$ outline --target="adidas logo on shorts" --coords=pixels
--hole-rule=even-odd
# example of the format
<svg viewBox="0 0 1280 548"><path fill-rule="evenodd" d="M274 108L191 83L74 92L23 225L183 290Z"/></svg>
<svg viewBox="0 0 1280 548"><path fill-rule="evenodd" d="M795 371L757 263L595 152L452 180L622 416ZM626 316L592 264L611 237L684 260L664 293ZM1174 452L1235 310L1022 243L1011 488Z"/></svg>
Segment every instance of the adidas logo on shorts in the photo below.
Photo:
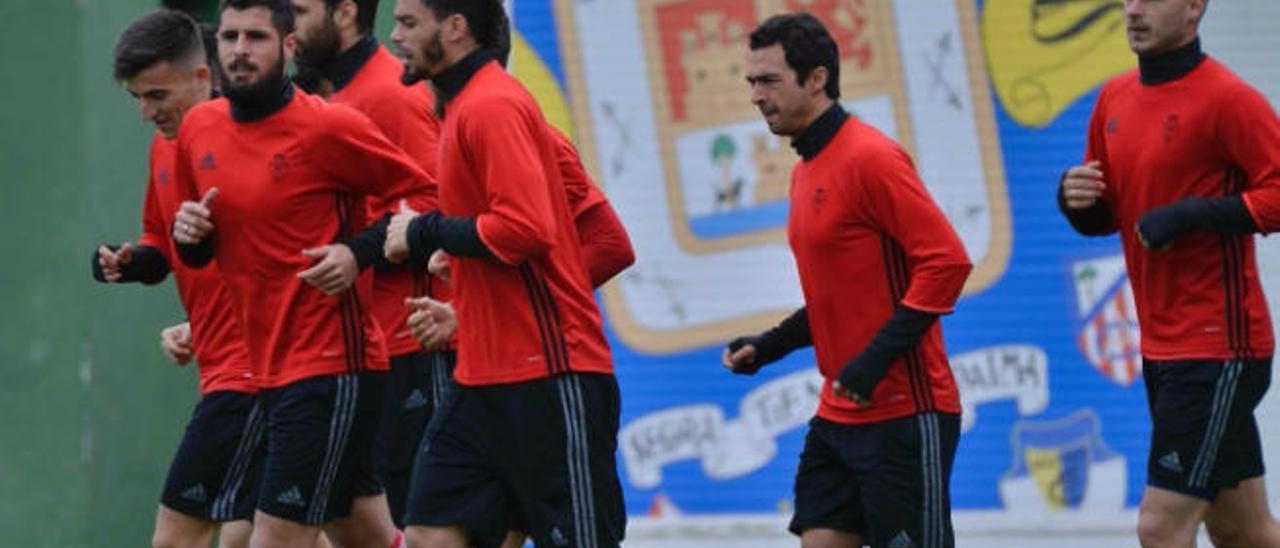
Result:
<svg viewBox="0 0 1280 548"><path fill-rule="evenodd" d="M415 389L406 399L403 408L405 410L411 410L420 408L425 406L427 402L422 392Z"/></svg>
<svg viewBox="0 0 1280 548"><path fill-rule="evenodd" d="M1159 465L1167 469L1181 474L1184 470L1180 462L1180 458L1177 452L1171 452L1165 455L1158 460Z"/></svg>
<svg viewBox="0 0 1280 548"><path fill-rule="evenodd" d="M185 490L181 493L181 497L194 502L203 503L207 501L207 496L202 484L197 484Z"/></svg>
<svg viewBox="0 0 1280 548"><path fill-rule="evenodd" d="M306 505L301 494L300 489L296 486L294 486L289 489L279 494L276 501L281 504L300 507L305 507Z"/></svg>
<svg viewBox="0 0 1280 548"><path fill-rule="evenodd" d="M900 533L891 539L888 545L891 548L913 548L916 546L906 531L900 531Z"/></svg>

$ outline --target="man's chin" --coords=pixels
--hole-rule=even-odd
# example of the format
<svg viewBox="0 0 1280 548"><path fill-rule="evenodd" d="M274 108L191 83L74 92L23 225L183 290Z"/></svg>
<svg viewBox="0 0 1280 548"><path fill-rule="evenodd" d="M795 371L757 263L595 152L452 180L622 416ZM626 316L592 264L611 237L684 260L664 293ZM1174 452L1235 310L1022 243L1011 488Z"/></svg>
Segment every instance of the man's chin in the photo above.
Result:
<svg viewBox="0 0 1280 548"><path fill-rule="evenodd" d="M403 86L411 86L426 79L426 71L416 68L411 68L406 66L402 72L400 80Z"/></svg>

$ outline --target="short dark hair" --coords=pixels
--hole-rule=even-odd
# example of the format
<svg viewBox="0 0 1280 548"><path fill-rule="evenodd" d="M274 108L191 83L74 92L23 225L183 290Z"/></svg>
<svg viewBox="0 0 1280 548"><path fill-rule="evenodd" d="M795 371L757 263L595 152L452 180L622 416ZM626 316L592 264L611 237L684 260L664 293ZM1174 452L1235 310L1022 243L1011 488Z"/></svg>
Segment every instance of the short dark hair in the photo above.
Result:
<svg viewBox="0 0 1280 548"><path fill-rule="evenodd" d="M219 18L227 9L234 9L240 11L258 7L267 8L271 14L272 25L281 37L291 33L295 30L294 14L290 0L224 0L219 11Z"/></svg>
<svg viewBox="0 0 1280 548"><path fill-rule="evenodd" d="M498 15L493 18L490 35L488 42L482 42L480 45L493 53L497 60L504 68L508 65L510 54L512 50L511 32L509 19L504 10L500 9Z"/></svg>
<svg viewBox="0 0 1280 548"><path fill-rule="evenodd" d="M165 61L173 63L205 61L205 51L200 31L195 21L183 12L165 8L160 8L140 16L128 25L119 38L114 51L114 79L121 81L130 79L153 65Z"/></svg>
<svg viewBox="0 0 1280 548"><path fill-rule="evenodd" d="M827 68L828 78L825 88L826 95L832 99L838 99L840 95L839 84L839 55L837 45L823 24L815 16L802 12L775 15L767 19L750 33L750 50L757 50L781 43L787 64L796 72L798 84L802 84L814 68L821 67Z"/></svg>
<svg viewBox="0 0 1280 548"><path fill-rule="evenodd" d="M379 0L352 0L357 7L357 15L356 19L357 31L362 34L370 33L375 23ZM331 11L337 7L337 5L345 0L324 0L327 9Z"/></svg>
<svg viewBox="0 0 1280 548"><path fill-rule="evenodd" d="M421 0L424 6L431 10L437 19L443 19L454 14L460 14L466 21L473 37L481 47L488 48L495 46L509 48L509 37L500 37L500 33L505 32L509 33L509 27L505 22L507 16L500 0ZM501 40L505 40L507 45L503 46Z"/></svg>

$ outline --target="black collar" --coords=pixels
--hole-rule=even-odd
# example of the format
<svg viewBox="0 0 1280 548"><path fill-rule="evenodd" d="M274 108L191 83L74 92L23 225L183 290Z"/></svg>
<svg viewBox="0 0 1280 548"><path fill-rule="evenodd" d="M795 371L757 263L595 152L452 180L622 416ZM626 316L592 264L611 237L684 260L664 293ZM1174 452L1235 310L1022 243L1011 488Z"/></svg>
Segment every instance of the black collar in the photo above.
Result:
<svg viewBox="0 0 1280 548"><path fill-rule="evenodd" d="M816 156L835 136L849 115L838 102L834 102L831 106L796 137L792 140L791 145L806 161Z"/></svg>
<svg viewBox="0 0 1280 548"><path fill-rule="evenodd" d="M1155 56L1139 58L1139 70L1140 82L1144 85L1156 85L1176 80L1190 72L1205 58L1205 54L1201 51L1200 39L1197 37L1190 43L1173 51Z"/></svg>
<svg viewBox="0 0 1280 548"><path fill-rule="evenodd" d="M280 94L275 96L261 104L253 105L243 105L233 101L230 102L230 112L234 121L240 123L248 123L263 119L277 112L285 107L294 96L294 87L292 83L286 80Z"/></svg>
<svg viewBox="0 0 1280 548"><path fill-rule="evenodd" d="M345 87L376 52L379 46L377 40L370 34L363 37L345 51L335 56L333 60L320 70L322 77L333 85L334 91L338 91Z"/></svg>
<svg viewBox="0 0 1280 548"><path fill-rule="evenodd" d="M486 64L495 60L495 56L486 48L477 48L460 60L431 79L436 94L436 115L443 119L445 107L462 89L475 73Z"/></svg>

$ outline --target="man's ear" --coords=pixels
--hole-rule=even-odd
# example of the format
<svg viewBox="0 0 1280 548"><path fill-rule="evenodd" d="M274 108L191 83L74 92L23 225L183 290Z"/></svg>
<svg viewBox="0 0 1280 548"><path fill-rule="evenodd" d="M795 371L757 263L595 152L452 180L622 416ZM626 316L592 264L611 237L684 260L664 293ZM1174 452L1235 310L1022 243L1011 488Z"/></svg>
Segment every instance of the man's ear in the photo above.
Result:
<svg viewBox="0 0 1280 548"><path fill-rule="evenodd" d="M811 92L824 92L826 86L830 77L830 73L825 66L816 66L810 72L805 83L805 87Z"/></svg>
<svg viewBox="0 0 1280 548"><path fill-rule="evenodd" d="M458 13L454 13L445 18L442 22L442 40L449 42L456 42L462 40L469 30L469 26L465 17Z"/></svg>
<svg viewBox="0 0 1280 548"><path fill-rule="evenodd" d="M283 37L282 42L282 47L284 55L284 60L288 61L292 61L294 57L296 49L296 34L291 32Z"/></svg>
<svg viewBox="0 0 1280 548"><path fill-rule="evenodd" d="M358 11L358 7L353 0L344 0L337 5L334 10L332 15L332 19L336 27L340 29L349 24L353 30L355 30Z"/></svg>

